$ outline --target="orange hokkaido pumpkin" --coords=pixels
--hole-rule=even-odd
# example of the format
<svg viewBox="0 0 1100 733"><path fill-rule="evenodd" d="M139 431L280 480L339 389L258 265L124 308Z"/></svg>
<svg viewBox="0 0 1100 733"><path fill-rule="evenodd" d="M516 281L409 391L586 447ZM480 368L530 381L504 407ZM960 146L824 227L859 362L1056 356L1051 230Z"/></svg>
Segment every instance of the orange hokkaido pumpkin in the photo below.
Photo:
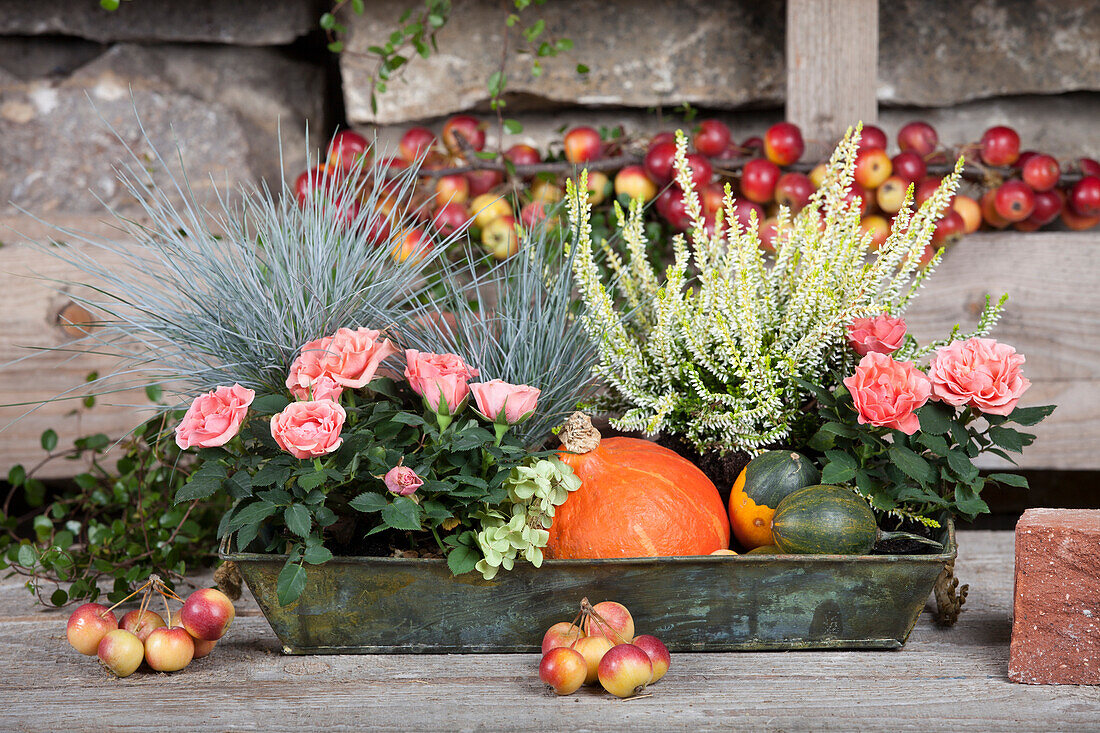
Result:
<svg viewBox="0 0 1100 733"><path fill-rule="evenodd" d="M707 555L729 547L730 529L725 508L715 485L696 466L674 452L649 441L619 436L603 440L584 413L574 413L566 422L560 434L563 444L562 461L571 466L583 484L556 510L546 551L547 557L563 559Z"/></svg>

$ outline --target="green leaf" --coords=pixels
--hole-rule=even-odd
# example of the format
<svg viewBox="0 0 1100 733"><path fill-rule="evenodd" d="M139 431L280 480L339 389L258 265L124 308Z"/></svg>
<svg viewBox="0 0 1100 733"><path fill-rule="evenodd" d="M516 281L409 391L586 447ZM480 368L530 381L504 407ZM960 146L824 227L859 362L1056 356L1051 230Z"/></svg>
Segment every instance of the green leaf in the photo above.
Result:
<svg viewBox="0 0 1100 733"><path fill-rule="evenodd" d="M917 442L926 447L936 455L942 457L947 455L950 449L945 439L940 435L934 435L930 433L921 432L917 437Z"/></svg>
<svg viewBox="0 0 1100 733"><path fill-rule="evenodd" d="M256 501L248 505L236 512L228 524L227 530L234 530L249 524L258 523L271 516L277 511L278 507L270 502L264 501Z"/></svg>
<svg viewBox="0 0 1100 733"><path fill-rule="evenodd" d="M510 134L520 134L523 130L523 125L515 119L505 119L503 122L504 130Z"/></svg>
<svg viewBox="0 0 1100 733"><path fill-rule="evenodd" d="M267 463L252 477L252 485L259 487L274 485L281 486L289 479L292 472L291 467L283 464Z"/></svg>
<svg viewBox="0 0 1100 733"><path fill-rule="evenodd" d="M319 544L315 544L307 547L302 557L306 563L317 565L327 562L332 559L333 555L331 551Z"/></svg>
<svg viewBox="0 0 1100 733"><path fill-rule="evenodd" d="M460 575L474 570L476 564L481 558L481 553L476 549L463 544L459 544L447 554L447 560L448 566L454 576Z"/></svg>
<svg viewBox="0 0 1100 733"><path fill-rule="evenodd" d="M1027 478L1018 474L1004 473L992 473L987 478L991 480L1004 485L1028 489L1029 485Z"/></svg>
<svg viewBox="0 0 1100 733"><path fill-rule="evenodd" d="M102 8L108 11L115 11L119 8L120 4L120 0L100 0L100 4Z"/></svg>
<svg viewBox="0 0 1100 733"><path fill-rule="evenodd" d="M163 390L159 383L145 386L145 394L149 402L158 403L162 400L163 394Z"/></svg>
<svg viewBox="0 0 1100 733"><path fill-rule="evenodd" d="M324 471L316 471L297 477L297 484L304 490L309 491L318 487L325 483L328 478L328 474Z"/></svg>
<svg viewBox="0 0 1100 733"><path fill-rule="evenodd" d="M948 406L938 402L928 402L916 412L919 420L921 431L932 435L945 435L951 431L955 410Z"/></svg>
<svg viewBox="0 0 1100 733"><path fill-rule="evenodd" d="M321 28L327 30L332 30L336 23L335 17L331 12L322 13L319 23Z"/></svg>
<svg viewBox="0 0 1100 733"><path fill-rule="evenodd" d="M1044 406L1037 406L1024 408L1018 407L1011 413L1007 416L1007 420L1025 426L1035 425L1051 414L1055 409L1056 405L1048 405Z"/></svg>
<svg viewBox="0 0 1100 733"><path fill-rule="evenodd" d="M989 429L989 436L995 444L1007 450L1019 453L1021 453L1024 447L1031 444L1034 440L1036 436L1030 434L1021 432L1013 429L1000 426L994 426Z"/></svg>
<svg viewBox="0 0 1100 733"><path fill-rule="evenodd" d="M399 496L382 510L382 520L388 526L400 530L421 530L421 524L418 505L407 497Z"/></svg>
<svg viewBox="0 0 1100 733"><path fill-rule="evenodd" d="M413 413L399 412L392 416L391 421L397 423L412 426L421 426L426 424L425 419L421 416Z"/></svg>
<svg viewBox="0 0 1100 733"><path fill-rule="evenodd" d="M295 602L300 598L306 583L306 572L302 564L292 563L289 559L279 573L277 581L277 594L280 605L285 606Z"/></svg>
<svg viewBox="0 0 1100 733"><path fill-rule="evenodd" d="M39 540L43 540L50 536L53 531L53 524L47 515L38 515L33 519L32 526Z"/></svg>
<svg viewBox="0 0 1100 733"><path fill-rule="evenodd" d="M226 470L224 466L212 463L205 464L192 475L187 483L180 487L175 496L175 503L181 503L198 499L204 499L211 496L221 488L226 478Z"/></svg>
<svg viewBox="0 0 1100 733"><path fill-rule="evenodd" d="M341 53L344 49L344 42L339 40L335 40L327 44L327 50L333 53Z"/></svg>
<svg viewBox="0 0 1100 733"><path fill-rule="evenodd" d="M48 429L42 433L40 440L42 448L47 452L52 452L56 447L58 443L58 435L53 429Z"/></svg>
<svg viewBox="0 0 1100 733"><path fill-rule="evenodd" d="M9 470L8 481L13 487L17 487L23 484L26 479L26 472L23 466L19 464L16 464Z"/></svg>
<svg viewBox="0 0 1100 733"><path fill-rule="evenodd" d="M257 535L260 527L260 523L256 522L244 526L238 530L236 536L237 550L240 552L247 552L250 545Z"/></svg>
<svg viewBox="0 0 1100 733"><path fill-rule="evenodd" d="M964 453L957 450L952 450L947 453L947 461L950 468L961 480L968 483L974 480L979 474L979 469L975 467L968 456Z"/></svg>
<svg viewBox="0 0 1100 733"><path fill-rule="evenodd" d="M28 544L22 544L19 548L17 556L17 561L20 566L27 568L32 568L37 563L38 555L34 547Z"/></svg>
<svg viewBox="0 0 1100 733"><path fill-rule="evenodd" d="M252 495L252 478L247 471L239 470L223 482L223 488L235 499L241 499L246 498Z"/></svg>
<svg viewBox="0 0 1100 733"><path fill-rule="evenodd" d="M297 503L286 508L284 512L284 519L289 530L294 533L302 537L308 537L311 531L312 519L309 510L304 506Z"/></svg>
<svg viewBox="0 0 1100 733"><path fill-rule="evenodd" d="M844 483L851 480L855 477L856 473L855 469L851 466L847 466L834 462L827 463L822 472L821 479L821 483L826 484L837 484Z"/></svg>
<svg viewBox="0 0 1100 733"><path fill-rule="evenodd" d="M830 421L824 423L819 430L843 437L852 438L858 436L858 431L851 427L834 421Z"/></svg>
<svg viewBox="0 0 1100 733"><path fill-rule="evenodd" d="M888 451L891 461L895 465L909 477L925 485L933 483L936 479L936 471L925 459L910 449L899 445L894 445Z"/></svg>
<svg viewBox="0 0 1100 733"><path fill-rule="evenodd" d="M256 398L251 405L251 411L260 415L273 415L281 411L289 404L289 400L286 396L277 394L269 394Z"/></svg>
<svg viewBox="0 0 1100 733"><path fill-rule="evenodd" d="M587 65L583 64L577 64L576 68L576 72L583 75L589 73L590 69Z"/></svg>
<svg viewBox="0 0 1100 733"><path fill-rule="evenodd" d="M368 491L360 494L350 501L348 505L355 510L362 512L371 512L380 511L389 506L389 501L383 496L375 492Z"/></svg>
<svg viewBox="0 0 1100 733"><path fill-rule="evenodd" d="M828 450L825 454L830 462L838 464L843 467L849 468L854 471L858 467L858 463L854 456L842 450Z"/></svg>
<svg viewBox="0 0 1100 733"><path fill-rule="evenodd" d="M51 602L54 606L59 607L66 604L68 600L68 595L65 590L58 588L51 594Z"/></svg>
<svg viewBox="0 0 1100 733"><path fill-rule="evenodd" d="M989 509L987 505L970 486L963 484L956 487L955 498L955 507L961 514L971 517L981 513L989 513Z"/></svg>

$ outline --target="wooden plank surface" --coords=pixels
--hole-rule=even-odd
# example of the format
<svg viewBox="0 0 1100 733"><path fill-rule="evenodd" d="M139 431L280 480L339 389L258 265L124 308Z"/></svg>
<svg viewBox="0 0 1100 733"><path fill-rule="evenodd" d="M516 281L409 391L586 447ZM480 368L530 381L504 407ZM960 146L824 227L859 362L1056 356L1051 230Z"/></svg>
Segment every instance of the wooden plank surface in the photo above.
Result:
<svg viewBox="0 0 1100 733"><path fill-rule="evenodd" d="M972 326L986 294L1010 293L1007 311L993 336L1017 347L1028 359L1024 369L1034 385L1026 400L1030 404L1053 402L1061 406L1054 416L1036 428L1039 440L1019 461L1022 467L1038 469L1100 469L1100 452L1094 448L1100 436L1100 274L1100 229L1086 232L984 233L968 236L949 253L906 317L912 329L923 340L944 336L955 323ZM0 333L0 353L10 360L29 354L28 347L60 346L73 339L58 323L57 313L69 300L32 276L74 277L58 260L19 244L20 239L9 231L0 236L0 309L8 316ZM104 397L92 410L70 401L46 405L13 424L28 408L0 408L0 457L0 475L14 463L35 464L42 456L38 437L47 427L57 430L65 447L76 437L102 431L115 438L139 423L143 415L133 406L145 403L141 393ZM0 368L0 405L49 399L81 383L91 370L110 371L111 360L55 352ZM73 462L54 462L44 475L63 476L77 472ZM44 241L50 233L23 220L18 226L29 236ZM91 220L71 222L82 227L106 227Z"/></svg>
<svg viewBox="0 0 1100 733"><path fill-rule="evenodd" d="M1054 403L1060 406L1053 416L1032 430L1038 437L1036 444L1026 449L1019 465L1039 469L1100 469L1100 453L1095 449L1100 436L1100 229L1085 232L985 233L968 236L948 253L905 317L912 331L923 342L943 337L956 322L966 330L972 329L988 294L998 299L1004 292L1010 294L1004 315L991 336L1014 347L1026 356L1024 371L1033 384L1023 403L1031 405ZM1009 465L992 457L983 464L988 467Z"/></svg>
<svg viewBox="0 0 1100 733"><path fill-rule="evenodd" d="M896 652L814 652L675 655L668 677L652 688L650 696L623 702L590 688L561 699L544 690L537 679L536 655L285 657L253 603L241 600L232 630L211 656L172 676L141 671L124 680L111 679L93 660L72 652L64 638L65 612L34 610L23 590L7 580L0 588L0 664L5 678L0 688L0 730L196 730L357 730L366 727L397 730L865 730L1100 730L1100 687L1026 687L1006 680L1014 554L1011 532L960 532L959 574L971 587L969 603L956 628L936 629L924 613L905 648Z"/></svg>
<svg viewBox="0 0 1100 733"><path fill-rule="evenodd" d="M878 0L787 0L786 48L787 78L786 119L800 126L807 144L807 160L827 156L836 140L842 137L847 127L859 120L869 125L877 121Z"/></svg>

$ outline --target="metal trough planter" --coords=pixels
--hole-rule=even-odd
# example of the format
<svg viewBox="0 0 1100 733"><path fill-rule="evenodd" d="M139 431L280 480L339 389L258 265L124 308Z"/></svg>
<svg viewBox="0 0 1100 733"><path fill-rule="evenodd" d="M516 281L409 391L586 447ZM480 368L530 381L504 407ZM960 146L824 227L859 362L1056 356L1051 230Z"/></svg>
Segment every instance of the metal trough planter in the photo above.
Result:
<svg viewBox="0 0 1100 733"><path fill-rule="evenodd" d="M525 564L485 582L476 572L454 578L443 560L366 557L337 557L322 566L307 566L307 588L300 600L284 608L277 603L276 579L285 557L244 553L222 555L236 564L287 654L539 652L543 632L555 622L572 620L583 595L592 601L615 600L629 607L639 632L656 635L674 652L821 649L894 649L902 647L924 606L939 574L956 556L954 525L948 520L943 531L944 552L933 555L755 555L547 561L539 570Z"/></svg>

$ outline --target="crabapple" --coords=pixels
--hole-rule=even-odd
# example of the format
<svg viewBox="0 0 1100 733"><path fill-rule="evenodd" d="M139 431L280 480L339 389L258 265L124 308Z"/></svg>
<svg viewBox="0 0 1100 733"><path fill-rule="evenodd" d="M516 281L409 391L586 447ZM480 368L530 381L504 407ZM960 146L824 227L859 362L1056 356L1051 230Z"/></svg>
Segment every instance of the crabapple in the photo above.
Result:
<svg viewBox="0 0 1100 733"><path fill-rule="evenodd" d="M771 126L764 135L764 149L766 157L776 165L790 165L798 161L805 149L804 143L800 130L797 125L789 122L780 122Z"/></svg>
<svg viewBox="0 0 1100 733"><path fill-rule="evenodd" d="M713 175L713 167L707 158L697 153L693 153L686 156L686 161L691 177L692 182L696 190L709 183Z"/></svg>
<svg viewBox="0 0 1100 733"><path fill-rule="evenodd" d="M882 216L875 214L863 217L861 224L861 230L865 233L871 233L870 249L874 251L878 250L887 239L892 231L889 222Z"/></svg>
<svg viewBox="0 0 1100 733"><path fill-rule="evenodd" d="M1100 176L1100 161L1091 158L1083 157L1078 160L1078 166L1083 175L1087 175Z"/></svg>
<svg viewBox="0 0 1100 733"><path fill-rule="evenodd" d="M90 656L96 655L99 643L108 632L118 628L118 623L114 613L102 605L95 603L85 603L73 611L67 623L66 632L68 641L79 653Z"/></svg>
<svg viewBox="0 0 1100 733"><path fill-rule="evenodd" d="M604 656L614 645L611 640L603 636L585 636L575 641L570 647L582 655L586 662L587 670L585 684L595 684L598 679L599 664Z"/></svg>
<svg viewBox="0 0 1100 733"><path fill-rule="evenodd" d="M593 615L587 615L581 625L588 636L605 636L617 643L630 642L634 636L635 628L633 618L626 607L614 601L603 601L592 606Z"/></svg>
<svg viewBox="0 0 1100 733"><path fill-rule="evenodd" d="M228 629L235 616L235 610L231 600L219 590L214 588L202 588L191 594L185 601L180 611L180 623L194 638L212 641L220 639Z"/></svg>
<svg viewBox="0 0 1100 733"><path fill-rule="evenodd" d="M951 245L958 241L963 235L965 231L965 222L962 216L951 207L941 217L936 223L931 241L932 245L936 247Z"/></svg>
<svg viewBox="0 0 1100 733"><path fill-rule="evenodd" d="M1030 157L1028 161L1022 167L1022 179L1035 193L1048 191L1056 186L1059 180L1061 172L1058 161L1052 156L1044 154L1037 154Z"/></svg>
<svg viewBox="0 0 1100 733"><path fill-rule="evenodd" d="M465 174L468 180L471 196L479 196L488 192L498 185L503 182L503 175L500 171L493 169L479 169Z"/></svg>
<svg viewBox="0 0 1100 733"><path fill-rule="evenodd" d="M1034 197L1035 201L1032 213L1025 221L1040 227L1052 222L1057 218L1063 207L1063 195L1057 190L1037 192Z"/></svg>
<svg viewBox="0 0 1100 733"><path fill-rule="evenodd" d="M781 174L780 167L769 159L752 159L743 166L740 186L743 195L750 200L757 203L766 203L773 198L778 180Z"/></svg>
<svg viewBox="0 0 1100 733"><path fill-rule="evenodd" d="M149 635L145 642L145 658L151 668L161 672L172 672L180 670L187 666L193 659L195 651L195 641L190 633L183 627L164 627L156 629Z"/></svg>
<svg viewBox="0 0 1100 733"><path fill-rule="evenodd" d="M642 649L650 659L652 667L652 676L648 684L652 684L658 681L666 674L670 664L670 655L666 646L657 637L650 635L640 635L635 638L632 644Z"/></svg>
<svg viewBox="0 0 1100 733"><path fill-rule="evenodd" d="M649 178L642 166L633 165L622 168L616 175L614 181L614 189L616 196L626 195L631 200L638 198L645 202L652 200L657 195L658 191L656 184Z"/></svg>
<svg viewBox="0 0 1100 733"><path fill-rule="evenodd" d="M962 218L964 222L964 232L967 234L975 232L980 228L982 220L982 214L979 202L969 196L961 195L956 195L952 207Z"/></svg>
<svg viewBox="0 0 1100 733"><path fill-rule="evenodd" d="M594 128L587 126L572 128L564 137L564 151L566 160L575 164L583 163L599 158L602 150L602 143L599 132Z"/></svg>
<svg viewBox="0 0 1100 733"><path fill-rule="evenodd" d="M719 120L708 119L700 122L693 138L694 147L700 154L710 157L720 156L728 148L731 138L731 133L729 127Z"/></svg>
<svg viewBox="0 0 1100 733"><path fill-rule="evenodd" d="M1070 191L1067 201L1075 213L1082 217L1089 217L1100 216L1100 176L1089 175L1083 177L1074 184Z"/></svg>
<svg viewBox="0 0 1100 733"><path fill-rule="evenodd" d="M583 637L584 633L580 627L570 622L559 622L550 627L544 635L541 650L544 655L552 649L559 647L565 647L569 646L578 639Z"/></svg>
<svg viewBox="0 0 1100 733"><path fill-rule="evenodd" d="M927 166L923 158L918 154L912 151L907 151L897 154L892 160L892 173L907 182L915 183L925 176L927 171Z"/></svg>
<svg viewBox="0 0 1100 733"><path fill-rule="evenodd" d="M119 678L127 677L139 667L145 656L145 649L142 641L132 632L122 629L115 629L106 633L100 641L97 647L97 654L102 664Z"/></svg>
<svg viewBox="0 0 1100 733"><path fill-rule="evenodd" d="M437 143L433 132L425 127L412 127L405 132L399 141L399 151L402 158L409 163L419 159L421 155L426 154Z"/></svg>
<svg viewBox="0 0 1100 733"><path fill-rule="evenodd" d="M993 228L1000 229L1004 229L1011 223L999 214L997 210L996 203L997 189L990 189L984 193L979 201L984 221Z"/></svg>
<svg viewBox="0 0 1100 733"><path fill-rule="evenodd" d="M676 146L674 142L661 141L650 144L644 159L644 167L647 174L659 185L666 184L672 180L673 174L673 166L676 150Z"/></svg>
<svg viewBox="0 0 1100 733"><path fill-rule="evenodd" d="M982 136L980 144L980 156L983 162L991 166L1008 166L1016 162L1020 153L1020 137L1012 128L1005 126L994 126L985 131Z"/></svg>
<svg viewBox="0 0 1100 733"><path fill-rule="evenodd" d="M119 627L134 634L142 643L154 629L166 626L165 620L157 613L151 610L140 611L138 608L126 613L120 620Z"/></svg>
<svg viewBox="0 0 1100 733"><path fill-rule="evenodd" d="M896 175L888 178L876 189L875 195L878 206L885 212L889 214L894 214L900 211L910 184L902 178Z"/></svg>
<svg viewBox="0 0 1100 733"><path fill-rule="evenodd" d="M601 204L606 199L608 191L611 189L611 183L606 174L599 171L588 171L587 176L587 188L589 195L589 201L594 206Z"/></svg>
<svg viewBox="0 0 1100 733"><path fill-rule="evenodd" d="M856 158L854 176L856 183L867 189L875 189L885 181L892 173L892 164L890 159L882 148L868 148L861 149Z"/></svg>
<svg viewBox="0 0 1100 733"><path fill-rule="evenodd" d="M463 229L468 225L470 218L464 206L460 203L450 202L444 204L437 209L432 220L435 228L441 235L448 236Z"/></svg>
<svg viewBox="0 0 1100 733"><path fill-rule="evenodd" d="M518 238L515 228L515 220L513 216L507 215L496 218L483 228L481 235L482 243L489 252L498 260L503 260L518 252L519 244Z"/></svg>
<svg viewBox="0 0 1100 733"><path fill-rule="evenodd" d="M1016 180L1008 180L996 189L994 203L998 214L1007 221L1012 223L1022 221L1030 216L1034 208L1035 202L1034 192L1024 182Z"/></svg>
<svg viewBox="0 0 1100 733"><path fill-rule="evenodd" d="M641 692L653 677L653 666L647 653L637 646L628 643L616 645L605 654L598 665L598 678L604 689L619 698L627 698Z"/></svg>
<svg viewBox="0 0 1100 733"><path fill-rule="evenodd" d="M436 200L442 204L454 202L461 204L468 200L470 192L469 180L463 174L454 174L440 177L436 182L435 189Z"/></svg>
<svg viewBox="0 0 1100 733"><path fill-rule="evenodd" d="M472 200L469 208L473 215L475 224L480 228L484 228L494 219L504 216L513 216L513 209L505 198L492 194L482 194Z"/></svg>
<svg viewBox="0 0 1100 733"><path fill-rule="evenodd" d="M365 137L351 130L341 130L334 135L329 145L327 153L329 162L333 162L345 171L350 170L355 167L361 158L365 163L368 158L369 143Z"/></svg>
<svg viewBox="0 0 1100 733"><path fill-rule="evenodd" d="M788 206L792 212L796 213L807 205L815 189L809 177L804 174L795 172L790 172L782 174L776 184L774 196L778 204Z"/></svg>
<svg viewBox="0 0 1100 733"><path fill-rule="evenodd" d="M898 146L902 152L911 151L924 158L932 154L938 145L938 135L935 129L925 121L912 121L903 126L899 131L897 137Z"/></svg>
<svg viewBox="0 0 1100 733"><path fill-rule="evenodd" d="M880 128L874 125L864 125L862 129L859 150L874 148L885 149L888 144L888 139L886 133Z"/></svg>
<svg viewBox="0 0 1100 733"><path fill-rule="evenodd" d="M531 165L539 163L541 159L539 152L534 147L524 144L517 144L510 147L504 154L504 158L514 165Z"/></svg>
<svg viewBox="0 0 1100 733"><path fill-rule="evenodd" d="M475 151L480 151L484 148L486 136L483 127L476 118L466 115L456 115L447 120L442 129L442 138L447 149L453 153L458 153L463 151L464 146L459 143L459 135L467 145Z"/></svg>
<svg viewBox="0 0 1100 733"><path fill-rule="evenodd" d="M575 650L567 647L554 647L543 656L539 666L539 679L552 688L556 694L561 695L571 694L580 688L585 682L587 676L588 666L585 657Z"/></svg>

